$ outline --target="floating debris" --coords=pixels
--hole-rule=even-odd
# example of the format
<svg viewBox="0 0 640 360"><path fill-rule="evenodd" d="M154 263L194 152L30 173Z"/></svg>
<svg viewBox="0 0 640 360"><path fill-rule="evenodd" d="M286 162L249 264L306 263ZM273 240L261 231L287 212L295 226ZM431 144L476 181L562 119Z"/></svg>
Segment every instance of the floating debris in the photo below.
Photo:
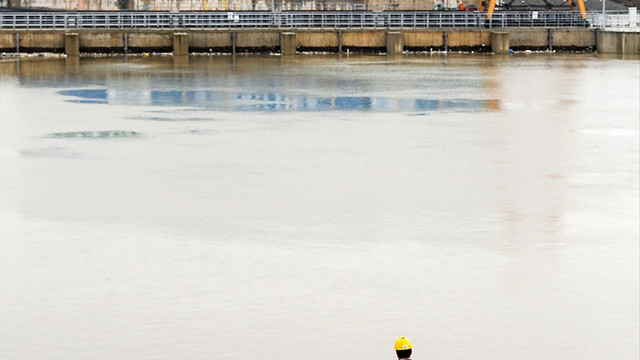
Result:
<svg viewBox="0 0 640 360"><path fill-rule="evenodd" d="M55 138L125 138L138 136L141 134L135 131L113 130L107 131L85 131L65 132L53 133L51 136Z"/></svg>

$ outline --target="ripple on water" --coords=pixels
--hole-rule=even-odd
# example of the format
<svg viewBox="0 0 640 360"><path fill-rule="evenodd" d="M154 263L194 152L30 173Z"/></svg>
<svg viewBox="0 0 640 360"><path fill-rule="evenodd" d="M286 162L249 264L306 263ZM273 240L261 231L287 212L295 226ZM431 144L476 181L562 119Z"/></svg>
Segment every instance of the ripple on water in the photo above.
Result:
<svg viewBox="0 0 640 360"><path fill-rule="evenodd" d="M109 138L124 138L135 137L140 135L140 133L134 131L116 130L109 130L105 131L84 131L64 132L60 132L51 134L51 137L58 138L98 138L102 139Z"/></svg>
<svg viewBox="0 0 640 360"><path fill-rule="evenodd" d="M73 158L78 157L78 154L68 149L61 147L45 147L43 148L36 148L24 150L19 153L24 156L31 157L46 157L69 158Z"/></svg>

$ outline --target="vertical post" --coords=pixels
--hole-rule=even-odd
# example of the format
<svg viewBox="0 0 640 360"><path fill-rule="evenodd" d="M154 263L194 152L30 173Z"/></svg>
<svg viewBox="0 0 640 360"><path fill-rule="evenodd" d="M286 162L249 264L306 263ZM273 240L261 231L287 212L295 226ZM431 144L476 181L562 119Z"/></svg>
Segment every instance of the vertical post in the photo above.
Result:
<svg viewBox="0 0 640 360"><path fill-rule="evenodd" d="M549 51L553 51L553 31L550 27L548 30L548 49Z"/></svg>
<svg viewBox="0 0 640 360"><path fill-rule="evenodd" d="M123 35L123 40L124 52L126 56L128 53L128 35L129 34L125 33Z"/></svg>
<svg viewBox="0 0 640 360"><path fill-rule="evenodd" d="M20 51L20 37L19 33L16 33L15 36L16 52L17 53L21 52Z"/></svg>
<svg viewBox="0 0 640 360"><path fill-rule="evenodd" d="M176 56L184 56L189 54L189 41L187 33L173 33L173 54Z"/></svg>
<svg viewBox="0 0 640 360"><path fill-rule="evenodd" d="M444 49L445 53L448 52L448 33L445 31L443 34L443 41Z"/></svg>
<svg viewBox="0 0 640 360"><path fill-rule="evenodd" d="M386 32L386 49L387 55L398 55L403 53L404 48L403 33L401 32Z"/></svg>
<svg viewBox="0 0 640 360"><path fill-rule="evenodd" d="M491 43L492 51L496 54L508 54L510 46L509 39L509 32L491 32Z"/></svg>
<svg viewBox="0 0 640 360"><path fill-rule="evenodd" d="M338 52L341 53L342 53L343 41L342 32L341 28L339 31L338 29Z"/></svg>
<svg viewBox="0 0 640 360"><path fill-rule="evenodd" d="M637 27L638 23L637 8L635 7L630 7L628 8L629 16L629 25L630 27L635 29Z"/></svg>
<svg viewBox="0 0 640 360"><path fill-rule="evenodd" d="M284 32L280 34L280 47L282 55L295 55L297 48L296 37L296 33L292 32Z"/></svg>
<svg viewBox="0 0 640 360"><path fill-rule="evenodd" d="M602 0L602 14L603 22L602 27L605 28L606 28L606 4L606 0Z"/></svg>
<svg viewBox="0 0 640 360"><path fill-rule="evenodd" d="M232 54L236 54L237 38L237 33L235 32L231 32L231 36L232 50Z"/></svg>
<svg viewBox="0 0 640 360"><path fill-rule="evenodd" d="M67 56L79 56L79 34L77 33L66 33L65 36L65 52Z"/></svg>

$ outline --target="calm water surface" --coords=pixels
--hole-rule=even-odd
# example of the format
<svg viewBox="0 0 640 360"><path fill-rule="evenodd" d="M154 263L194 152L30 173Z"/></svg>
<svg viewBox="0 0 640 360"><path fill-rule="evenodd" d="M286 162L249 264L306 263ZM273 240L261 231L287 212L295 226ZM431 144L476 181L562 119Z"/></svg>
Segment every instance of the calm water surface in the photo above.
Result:
<svg viewBox="0 0 640 360"><path fill-rule="evenodd" d="M0 59L1 191L1 359L394 359L393 342L401 334L413 340L415 359L639 359L639 181L640 58L605 58L590 54L517 54L509 57L455 55L363 56L312 55L289 57L251 55L179 58L37 59Z"/></svg>

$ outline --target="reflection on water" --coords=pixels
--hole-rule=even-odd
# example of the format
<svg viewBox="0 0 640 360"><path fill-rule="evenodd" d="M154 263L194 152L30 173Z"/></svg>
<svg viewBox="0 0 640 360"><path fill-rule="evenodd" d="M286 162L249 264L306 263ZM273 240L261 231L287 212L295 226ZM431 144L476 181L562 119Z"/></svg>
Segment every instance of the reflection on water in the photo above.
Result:
<svg viewBox="0 0 640 360"><path fill-rule="evenodd" d="M348 96L317 97L300 94L294 96L272 93L232 93L221 91L199 90L185 90L181 91L169 90L162 91L154 90L138 92L127 90L123 91L102 89L73 89L60 91L59 94L73 98L65 101L76 103L96 103L120 105L183 106L201 107L219 111L280 111L287 110L310 111L354 111L358 110L375 111L430 111L441 110L464 111L478 111L488 108L495 108L497 100L451 99L445 100L411 99L399 99L380 97Z"/></svg>
<svg viewBox="0 0 640 360"><path fill-rule="evenodd" d="M404 111L472 111L493 110L499 107L499 99L474 98L466 97L465 90L484 87L477 74L464 68L453 68L447 73L440 72L440 66L446 66L446 58L420 58L383 62L379 56L352 57L335 63L320 74L309 76L308 69L337 56L301 57L294 60L271 56L240 57L222 56L218 57L193 57L186 65L164 57L149 59L132 58L114 62L107 59L58 60L25 62L2 62L0 68L6 73L15 73L23 86L69 87L59 93L68 97L67 102L124 105L128 104L162 106L191 106L215 110L238 111L379 111L383 112ZM445 82L448 89L466 89L458 93L441 93L437 91ZM415 70L425 67L434 69L426 76L415 76ZM407 89L416 86L425 89L423 93L408 93ZM368 77L369 72L379 73L375 79ZM151 81L155 82L152 89L145 85ZM470 67L475 60L469 60ZM240 90L249 88L253 91Z"/></svg>
<svg viewBox="0 0 640 360"><path fill-rule="evenodd" d="M115 131L81 131L65 132L55 133L50 136L57 138L119 138L132 137L140 135L136 132L132 131L117 130Z"/></svg>

